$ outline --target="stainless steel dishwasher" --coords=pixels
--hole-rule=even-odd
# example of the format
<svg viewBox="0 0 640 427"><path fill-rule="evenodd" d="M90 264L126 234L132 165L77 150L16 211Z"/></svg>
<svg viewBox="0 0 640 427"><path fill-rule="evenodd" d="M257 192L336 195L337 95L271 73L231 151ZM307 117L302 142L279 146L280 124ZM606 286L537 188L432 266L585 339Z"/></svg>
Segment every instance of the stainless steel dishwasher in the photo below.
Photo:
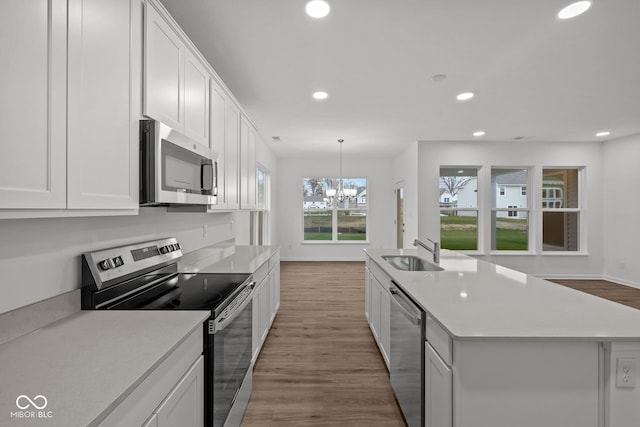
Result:
<svg viewBox="0 0 640 427"><path fill-rule="evenodd" d="M424 426L424 321L424 313L393 281L390 290L391 295L390 326L391 337L390 362L390 378L393 389L406 421L409 427L420 427Z"/></svg>

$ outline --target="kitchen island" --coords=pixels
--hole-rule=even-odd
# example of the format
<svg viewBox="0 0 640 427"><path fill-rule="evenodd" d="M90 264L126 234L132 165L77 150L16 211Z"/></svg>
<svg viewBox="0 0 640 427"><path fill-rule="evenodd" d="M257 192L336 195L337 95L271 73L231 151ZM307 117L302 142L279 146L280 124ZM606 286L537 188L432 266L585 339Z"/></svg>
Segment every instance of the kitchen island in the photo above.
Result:
<svg viewBox="0 0 640 427"><path fill-rule="evenodd" d="M634 369L631 375L616 374L628 361L633 366L640 357L640 311L506 268L451 251L442 250L439 264L443 271L401 271L381 257L392 255L414 255L430 262L432 255L421 249L367 249L367 316L385 359L389 364L389 314L387 293L394 284L407 294L425 313L424 335L425 339L425 426L575 426L612 427L637 426L640 421L640 395L636 387Z"/></svg>

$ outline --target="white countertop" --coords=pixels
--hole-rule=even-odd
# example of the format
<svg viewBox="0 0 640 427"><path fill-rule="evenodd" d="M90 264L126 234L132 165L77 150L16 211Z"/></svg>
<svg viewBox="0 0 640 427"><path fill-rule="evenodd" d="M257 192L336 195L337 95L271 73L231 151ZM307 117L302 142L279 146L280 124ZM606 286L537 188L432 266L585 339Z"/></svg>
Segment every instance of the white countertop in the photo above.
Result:
<svg viewBox="0 0 640 427"><path fill-rule="evenodd" d="M205 247L188 253L183 256L178 263L178 271L188 273L245 273L249 274L253 273L273 255L280 249L276 246L249 246L235 245L231 242L225 242L214 245Z"/></svg>
<svg viewBox="0 0 640 427"><path fill-rule="evenodd" d="M446 329L456 339L494 339L620 341L640 341L640 310L626 306L575 290L523 273L448 250L441 250L440 265L445 271L431 272L408 272L398 270L382 259L382 255L417 255L428 261L432 261L432 254L422 249L365 249L366 254L400 285L426 312Z"/></svg>
<svg viewBox="0 0 640 427"><path fill-rule="evenodd" d="M95 425L109 413L125 398L196 328L200 328L211 312L205 311L83 311L34 331L0 346L0 426L57 426L66 427ZM51 411L51 417L46 419L11 418L11 412L19 411L15 401L22 394L33 399L40 394L49 402L43 411ZM44 403L43 398L33 400L38 405Z"/></svg>

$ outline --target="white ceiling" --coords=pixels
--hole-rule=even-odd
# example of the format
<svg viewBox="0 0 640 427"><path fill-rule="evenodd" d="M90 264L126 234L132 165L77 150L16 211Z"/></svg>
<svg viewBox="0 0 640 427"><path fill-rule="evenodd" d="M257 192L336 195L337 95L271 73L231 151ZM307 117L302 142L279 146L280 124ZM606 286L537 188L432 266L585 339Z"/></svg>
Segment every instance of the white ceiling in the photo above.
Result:
<svg viewBox="0 0 640 427"><path fill-rule="evenodd" d="M533 144L537 141L593 141L598 130L611 130L609 139L640 132L640 0L597 0L584 15L562 22L555 16L570 0L329 0L332 12L325 19L312 19L303 12L306 0L161 0L166 7L206 57L255 122L261 135L278 156L313 156L339 152L338 138L344 138L343 152L383 156L394 155L412 141L509 140L524 136L524 143ZM470 102L455 101L455 94L468 90L478 93ZM311 94L318 89L330 93L325 101L312 100ZM446 74L447 78L439 83L431 80L434 74ZM472 132L479 129L487 131L483 138L473 138ZM280 136L280 142L273 142L271 136Z"/></svg>

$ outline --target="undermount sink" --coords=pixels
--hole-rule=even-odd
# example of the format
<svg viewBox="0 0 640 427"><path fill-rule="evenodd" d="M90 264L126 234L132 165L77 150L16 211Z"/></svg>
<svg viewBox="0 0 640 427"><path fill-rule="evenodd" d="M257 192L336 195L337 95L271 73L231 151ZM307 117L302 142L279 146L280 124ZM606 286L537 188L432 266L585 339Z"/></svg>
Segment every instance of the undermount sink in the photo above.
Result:
<svg viewBox="0 0 640 427"><path fill-rule="evenodd" d="M382 258L395 268L399 270L408 271L443 271L444 269L437 265L427 261L419 257L410 255L391 255L387 256L382 256Z"/></svg>

